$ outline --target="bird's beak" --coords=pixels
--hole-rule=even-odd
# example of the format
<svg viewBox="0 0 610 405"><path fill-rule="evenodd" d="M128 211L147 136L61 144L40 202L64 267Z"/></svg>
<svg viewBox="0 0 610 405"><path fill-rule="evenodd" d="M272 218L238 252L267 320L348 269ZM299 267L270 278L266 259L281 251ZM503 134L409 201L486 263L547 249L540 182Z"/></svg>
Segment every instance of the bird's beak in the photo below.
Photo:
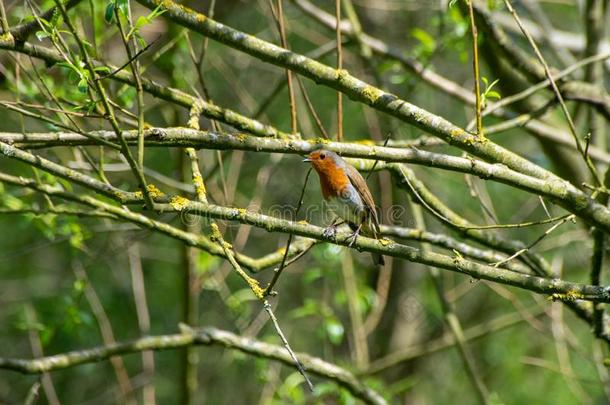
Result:
<svg viewBox="0 0 610 405"><path fill-rule="evenodd" d="M311 159L310 158L306 158L301 161L303 162L311 162Z"/></svg>

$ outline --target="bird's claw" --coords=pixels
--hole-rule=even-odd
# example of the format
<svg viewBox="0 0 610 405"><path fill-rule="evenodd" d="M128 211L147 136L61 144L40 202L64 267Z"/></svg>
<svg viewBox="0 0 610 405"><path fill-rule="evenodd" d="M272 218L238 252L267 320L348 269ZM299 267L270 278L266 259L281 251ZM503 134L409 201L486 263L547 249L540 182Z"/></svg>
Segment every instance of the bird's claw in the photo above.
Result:
<svg viewBox="0 0 610 405"><path fill-rule="evenodd" d="M336 234L337 230L336 231L336 226L332 225L328 227L323 231L323 236L327 238L334 238Z"/></svg>
<svg viewBox="0 0 610 405"><path fill-rule="evenodd" d="M351 239L350 244L349 242L348 247L352 247L352 245L356 242L358 235L359 237L359 232L355 232L348 236L348 239Z"/></svg>

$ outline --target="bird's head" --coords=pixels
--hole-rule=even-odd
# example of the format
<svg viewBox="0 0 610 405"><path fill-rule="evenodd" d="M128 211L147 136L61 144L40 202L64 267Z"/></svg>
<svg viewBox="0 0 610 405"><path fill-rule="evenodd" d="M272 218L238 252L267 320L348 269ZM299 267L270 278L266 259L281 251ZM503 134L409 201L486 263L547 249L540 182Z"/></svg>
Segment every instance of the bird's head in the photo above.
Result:
<svg viewBox="0 0 610 405"><path fill-rule="evenodd" d="M341 159L336 153L323 149L318 149L311 152L303 162L310 162L315 170L319 173L328 173L332 171L341 167Z"/></svg>

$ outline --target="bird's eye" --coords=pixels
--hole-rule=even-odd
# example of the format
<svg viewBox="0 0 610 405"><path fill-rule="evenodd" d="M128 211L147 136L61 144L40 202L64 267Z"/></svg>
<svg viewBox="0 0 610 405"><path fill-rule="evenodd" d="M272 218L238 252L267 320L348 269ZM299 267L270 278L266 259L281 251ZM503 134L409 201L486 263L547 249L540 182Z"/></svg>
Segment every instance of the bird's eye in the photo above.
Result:
<svg viewBox="0 0 610 405"><path fill-rule="evenodd" d="M320 155L320 159L323 159L321 160L325 159L326 155L323 153L321 154Z"/></svg>

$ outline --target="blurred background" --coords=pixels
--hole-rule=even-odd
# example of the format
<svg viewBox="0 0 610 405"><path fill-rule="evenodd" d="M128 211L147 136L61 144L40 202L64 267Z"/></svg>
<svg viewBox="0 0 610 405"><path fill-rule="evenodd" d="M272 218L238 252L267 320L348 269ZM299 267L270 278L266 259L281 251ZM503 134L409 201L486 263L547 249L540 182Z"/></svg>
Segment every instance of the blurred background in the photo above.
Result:
<svg viewBox="0 0 610 405"><path fill-rule="evenodd" d="M320 243L284 271L271 304L292 347L348 369L392 403L475 403L479 398L447 320L457 321L463 332L468 361L494 403L513 404L536 401L558 404L609 402L608 370L602 364L608 348L568 308L543 296L441 270L437 274L425 266L391 258L383 268L374 267L368 254ZM107 219L22 211L47 206L44 196L0 183L0 344L2 357L32 358L159 334L176 333L194 293L196 304L194 326L211 326L282 345L263 308L226 261L144 228ZM161 16L144 23L138 33L142 45L153 45L138 58L145 78L191 93L290 133L291 121L284 70L189 31ZM465 6L444 1L351 0L364 34L390 45L397 54L472 91L472 40ZM325 226L317 175L309 178L301 211L293 217L308 168L299 156L235 151L199 150L200 164L211 202L293 219ZM186 350L169 350L148 355L136 354L53 372L44 380L36 403L92 404L115 403L173 403L185 401ZM314 376L315 392L311 394L295 368L216 346L197 348L197 385L190 403L358 403L346 389ZM464 218L478 225L522 223L565 214L564 210L539 197L508 186L438 169L410 166L417 177L443 203ZM357 41L344 34L343 65L352 74L465 128L474 117L474 107L430 84L394 58L374 52L370 57ZM605 32L594 52L586 48L588 0L514 1L519 15L532 26L547 62L558 72L587 56L609 50ZM0 98L5 101L52 106L42 84L70 111L85 111L90 100L71 71L16 52L0 52ZM462 157L462 151L432 141L420 130L344 97L344 141L409 145ZM588 283L593 242L590 230L579 221L562 224L531 250L545 259L558 277ZM431 215L384 171L372 174L367 183L381 208L383 224L422 229L465 241L465 236ZM537 137L520 126L488 135L491 140L580 185L588 175L575 150ZM69 13L97 60L119 66L128 60L116 24L107 18L109 0L87 0L74 7ZM287 40L292 50L336 67L336 33L292 1L282 2ZM483 28L478 39L482 74L490 104L533 85L494 46ZM279 45L280 39L269 1L217 1L212 13L219 22ZM185 152L179 148L146 148L146 179L166 193L194 198ZM294 82L301 137L322 137L302 94L307 95L331 139L337 132L337 92L302 78L302 89ZM256 258L285 247L288 236L220 220L223 236L238 251ZM486 128L529 111L558 133L568 133L565 119L549 91L542 91L509 106L505 117L485 117ZM159 127L187 126L188 109L145 94L145 123ZM95 176L81 149L100 160L99 146L42 148L34 153ZM39 378L0 369L0 403L21 403ZM501 0L480 3L512 44L534 56ZM0 111L0 132L52 132L58 127L4 107ZM128 166L115 151L105 150L105 174L112 184L134 192L138 187ZM11 28L32 14L53 7L54 1L5 0L4 4ZM136 89L105 79L111 99L124 110L137 114ZM15 161L0 156L0 170L54 184L67 182ZM491 235L530 244L552 225L486 231ZM584 103L567 102L579 131L585 134L600 114ZM208 220L167 214L151 215L174 226L209 234ZM75 117L83 130L110 128L102 119ZM211 1L182 1L184 5L208 14ZM133 21L151 12L134 1L129 2ZM335 2L313 1L314 5L334 18ZM35 45L53 47L49 37L39 33L28 38ZM591 143L606 159L604 130ZM254 275L264 286L272 276L271 268ZM124 128L137 126L137 117L124 114ZM194 287L185 275L194 269L197 282ZM70 48L77 52L73 38L62 32ZM209 119L201 117L201 129L212 129ZM427 249L454 255L453 251L427 245ZM602 90L608 82L607 67L602 69ZM571 77L587 81L581 68ZM55 112L28 107L47 117ZM205 45L205 58L198 68L197 62ZM609 161L597 161L603 171ZM223 123L221 130L237 132ZM422 247L412 239L405 244Z"/></svg>

